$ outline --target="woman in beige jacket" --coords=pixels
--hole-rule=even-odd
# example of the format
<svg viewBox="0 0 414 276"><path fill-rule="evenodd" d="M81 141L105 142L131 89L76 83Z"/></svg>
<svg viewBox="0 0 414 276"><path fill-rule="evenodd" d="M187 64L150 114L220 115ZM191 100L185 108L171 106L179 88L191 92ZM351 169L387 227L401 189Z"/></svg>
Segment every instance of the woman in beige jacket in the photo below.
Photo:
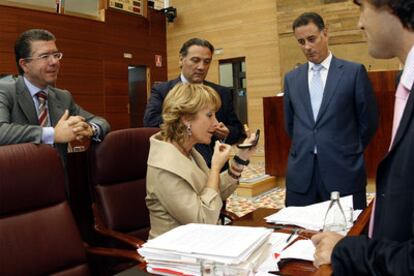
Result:
<svg viewBox="0 0 414 276"><path fill-rule="evenodd" d="M207 166L203 158L193 147L197 143L209 144L219 124L216 119L215 113L220 107L221 103L219 95L210 87L200 84L183 84L179 83L170 91L164 101L163 109L161 131L150 138L150 150L148 159L146 203L150 213L151 227L149 238L153 238L178 226L189 223L203 223L216 224L218 220L223 201L235 191L243 168L255 150L254 148L240 150L236 158L231 160L229 170L219 173L224 164L228 162L231 146L223 143L217 142L215 146L210 170ZM254 135L250 135L247 142L254 140Z"/></svg>

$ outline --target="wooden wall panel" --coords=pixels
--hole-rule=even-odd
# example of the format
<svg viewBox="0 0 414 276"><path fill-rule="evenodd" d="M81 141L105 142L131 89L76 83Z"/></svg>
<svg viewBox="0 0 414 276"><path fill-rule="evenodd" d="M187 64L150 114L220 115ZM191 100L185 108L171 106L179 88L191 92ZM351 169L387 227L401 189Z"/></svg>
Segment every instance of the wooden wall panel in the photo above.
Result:
<svg viewBox="0 0 414 276"><path fill-rule="evenodd" d="M112 125L116 125L115 129L124 128L127 124L129 127L129 118L128 105L129 101L128 88L128 65L125 61L107 60L104 65L105 87L105 91L109 91L106 94L105 100L106 112L113 115L107 118ZM117 85L113 85L115 82Z"/></svg>
<svg viewBox="0 0 414 276"><path fill-rule="evenodd" d="M25 30L33 28L44 28L50 30L57 38L57 46L64 54L61 64L61 69L57 83L57 87L69 90L78 104L87 110L107 118L111 125L112 129L117 129L129 127L129 117L127 105L129 101L128 92L128 65L140 65L148 67L152 77L150 81L165 81L167 77L167 66L155 67L155 60L154 55L161 55L166 62L166 38L165 17L163 13L149 9L147 18L110 10L106 11L106 21L102 22L71 16L61 15L45 12L5 6L0 6L0 73L17 73L14 58L14 43L18 35ZM124 52L132 54L132 58L126 60L123 56Z"/></svg>
<svg viewBox="0 0 414 276"><path fill-rule="evenodd" d="M306 60L293 34L292 25L293 21L303 12L313 11L318 13L323 17L328 30L328 36L330 49L335 56L364 64L367 69L372 71L397 70L400 65L398 59L386 60L375 59L369 56L367 46L366 40L362 32L358 29L357 25L359 17L359 7L355 5L352 1L346 1L337 3L323 4L320 0L305 1L277 0L278 35L280 42L280 75L283 79L284 74L293 69L297 63L304 63Z"/></svg>
<svg viewBox="0 0 414 276"><path fill-rule="evenodd" d="M284 129L283 97L278 97L275 96L271 97L263 97L264 120L265 152L265 169L266 173L275 176L285 176L288 155L291 142Z"/></svg>

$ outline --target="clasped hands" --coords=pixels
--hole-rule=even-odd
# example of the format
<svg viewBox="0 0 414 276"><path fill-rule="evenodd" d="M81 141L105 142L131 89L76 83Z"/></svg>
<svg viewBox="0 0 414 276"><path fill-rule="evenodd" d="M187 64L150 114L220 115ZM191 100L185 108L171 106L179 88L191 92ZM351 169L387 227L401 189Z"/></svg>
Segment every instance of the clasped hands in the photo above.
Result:
<svg viewBox="0 0 414 276"><path fill-rule="evenodd" d="M80 141L84 139L85 137L89 138L93 136L93 130L90 124L86 122L84 117L80 116L70 116L68 110L67 109L59 120L57 124L54 128L54 143L66 143L77 140Z"/></svg>

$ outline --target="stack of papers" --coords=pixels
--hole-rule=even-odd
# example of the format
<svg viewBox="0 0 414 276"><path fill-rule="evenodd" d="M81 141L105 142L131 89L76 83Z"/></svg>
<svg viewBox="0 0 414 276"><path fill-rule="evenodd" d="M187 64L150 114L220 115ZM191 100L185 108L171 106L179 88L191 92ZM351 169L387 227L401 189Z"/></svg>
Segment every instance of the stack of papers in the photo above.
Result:
<svg viewBox="0 0 414 276"><path fill-rule="evenodd" d="M287 207L282 209L276 213L269 216L265 218L268 223L295 225L302 227L306 229L318 231L323 229L324 219L330 203L329 199L328 201L323 202L302 207ZM361 214L362 210L353 210L353 199L351 194L350 196L342 197L340 199L340 204L343 209L348 223L349 223L348 228L352 227L351 218L351 212L352 214L352 221L355 221L358 217Z"/></svg>
<svg viewBox="0 0 414 276"><path fill-rule="evenodd" d="M274 232L271 236L269 242L271 244L271 248L264 262L259 266L257 270L261 272L275 271L279 270L277 263L281 258L281 254L285 251L284 249L288 246L295 241L298 236L299 235L295 235L291 237L291 233L286 233ZM289 246L292 247L293 245Z"/></svg>
<svg viewBox="0 0 414 276"><path fill-rule="evenodd" d="M257 270L264 273L271 271L279 271L278 262L282 259L294 259L310 261L314 261L315 246L313 245L312 241L308 239L301 240L295 240L299 235L295 235L289 239L290 234L284 233L279 233L275 232L277 233L273 233L270 239L271 247L270 253L267 257L265 261L259 266Z"/></svg>
<svg viewBox="0 0 414 276"><path fill-rule="evenodd" d="M311 240L307 239L303 240L298 240L290 246L281 252L280 259L297 259L310 261L314 261L315 246L314 245Z"/></svg>
<svg viewBox="0 0 414 276"><path fill-rule="evenodd" d="M145 243L142 247L138 249L138 253L145 258L147 265L147 271L154 274L165 275L201 275L202 268L207 264L214 266L214 275L223 275L224 271L230 269L253 270L262 263L270 250L269 239L273 230L260 227L250 227L202 224L187 224L176 228Z"/></svg>

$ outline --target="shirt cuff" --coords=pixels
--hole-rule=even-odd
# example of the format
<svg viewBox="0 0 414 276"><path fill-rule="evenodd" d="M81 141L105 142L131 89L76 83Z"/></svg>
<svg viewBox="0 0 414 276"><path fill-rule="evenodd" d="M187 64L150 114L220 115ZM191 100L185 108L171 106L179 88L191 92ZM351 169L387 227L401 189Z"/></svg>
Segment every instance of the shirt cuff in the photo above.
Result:
<svg viewBox="0 0 414 276"><path fill-rule="evenodd" d="M52 127L43 127L42 130L42 134L41 141L43 144L47 144L52 145L54 144L54 128Z"/></svg>

